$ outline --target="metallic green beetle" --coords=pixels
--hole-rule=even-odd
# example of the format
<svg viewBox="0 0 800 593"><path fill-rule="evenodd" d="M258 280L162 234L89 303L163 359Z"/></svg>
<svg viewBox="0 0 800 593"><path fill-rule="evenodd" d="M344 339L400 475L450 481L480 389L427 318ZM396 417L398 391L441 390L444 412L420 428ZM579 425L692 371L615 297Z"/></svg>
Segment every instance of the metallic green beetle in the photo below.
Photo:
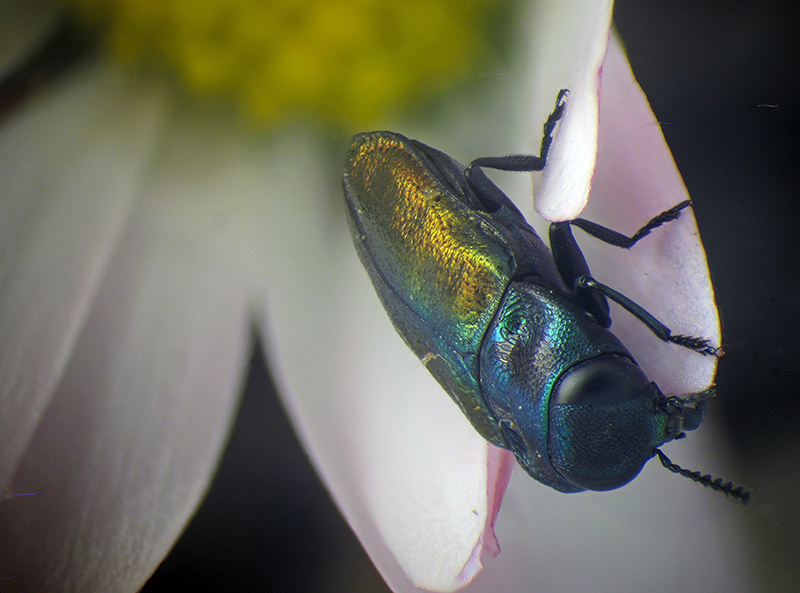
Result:
<svg viewBox="0 0 800 593"><path fill-rule="evenodd" d="M504 193L487 178L480 167L517 171L543 170L555 125L563 113L566 91L562 91L546 124L540 154L478 159L465 168L446 154L391 131L366 133L353 137L344 171L344 190L355 247L395 328L484 438L492 444L512 450L521 466L535 479L562 492L615 489L629 482L656 453L667 468L746 502L750 493L672 464L657 447L697 427L702 419L703 400L713 395L712 389L683 399L665 396L645 375L623 344L607 329L611 324L606 298L612 298L647 325L659 338L712 356L717 352L702 338L675 335L642 308L614 290L594 280L570 229L574 225L605 242L628 248L657 227L678 217L688 200L655 217L631 238L583 219L550 225L551 252Z"/></svg>

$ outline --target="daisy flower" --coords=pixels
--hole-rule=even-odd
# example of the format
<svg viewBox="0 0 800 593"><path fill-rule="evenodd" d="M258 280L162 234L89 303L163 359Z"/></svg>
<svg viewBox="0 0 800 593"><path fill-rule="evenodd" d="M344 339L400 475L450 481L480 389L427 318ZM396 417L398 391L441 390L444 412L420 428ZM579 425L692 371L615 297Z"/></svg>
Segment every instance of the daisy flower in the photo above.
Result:
<svg viewBox="0 0 800 593"><path fill-rule="evenodd" d="M651 463L633 483L614 493L559 494L517 473L506 490L513 466L509 453L486 444L394 333L352 248L344 217L339 175L346 142L333 129L355 132L366 125L396 129L466 161L475 156L534 150L558 89L570 88L568 109L556 133L549 164L530 190L523 175L505 185L532 221L585 217L627 233L688 195L611 25L612 2L567 1L514 4L512 65L502 73L481 60L480 32L489 21L487 3L438 1L170 2L75 0L78 13L97 27L110 56L91 54L9 110L0 125L3 190L0 196L0 590L136 592L165 557L204 494L228 435L256 328L291 420L328 489L388 584L394 591L607 591L742 590L747 568L734 543L724 501ZM702 335L719 344L719 323L702 246L693 217L687 212L629 253L582 240L594 274L634 299L677 332ZM614 330L665 393L695 393L713 382L716 360L658 342L641 323L614 309ZM60 22L61 8L42 2L9 4L1 67L7 78L17 72ZM700 434L675 447L685 467L710 467ZM403 107L432 92L436 117L406 117ZM475 84L446 93L466 78Z"/></svg>

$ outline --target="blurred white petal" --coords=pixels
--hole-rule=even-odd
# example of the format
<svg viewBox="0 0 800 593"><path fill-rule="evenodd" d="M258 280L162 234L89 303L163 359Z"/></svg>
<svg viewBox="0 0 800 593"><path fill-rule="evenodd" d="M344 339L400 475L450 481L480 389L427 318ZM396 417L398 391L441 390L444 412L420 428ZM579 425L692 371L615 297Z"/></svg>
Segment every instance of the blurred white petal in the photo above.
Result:
<svg viewBox="0 0 800 593"><path fill-rule="evenodd" d="M22 454L15 460L12 478L3 483L4 498L0 503L0 574L13 577L13 586L38 591L133 591L140 587L170 549L205 491L226 438L245 371L249 346L250 303L249 280L230 240L218 240L220 221L214 208L203 208L205 196L214 196L210 204L219 204L220 186L231 180L217 174L213 184L202 178L188 179L187 158L193 158L194 148L180 132L182 122L174 122L170 141L151 152L156 162L125 150L133 129L152 108L149 96L128 88L131 98L115 111L93 109L63 113L64 95L57 93L31 109L30 138L52 138L51 159L61 145L68 154L76 141L79 156L55 168L67 181L16 195L32 207L51 194L79 209L77 213L63 212L63 220L35 243L40 260L22 260L24 271L58 264L87 281L79 255L95 246L102 254L93 274L104 273L97 289L84 297L89 314L82 318L63 373L53 393L47 394ZM137 200L123 230L118 228L120 215L97 219L80 207L88 194L118 203L117 195L135 191ZM93 178L102 184L111 149L117 152L111 171L150 164L146 183L136 175L111 177L121 186L91 188ZM91 96L91 89L114 87L117 73L96 65L82 94ZM46 336L48 326L58 331L61 311L55 306L32 311ZM46 160L25 171L25 178L49 181L53 164ZM62 128L67 124L117 142L98 145ZM79 282L54 271L48 280L53 291ZM39 286L29 297L34 307L50 293ZM118 244L104 239L97 229L122 234ZM4 136L9 146L22 146L22 137ZM221 141L215 148L224 156L226 147ZM68 255L79 257L75 268ZM206 163L201 170L213 175Z"/></svg>
<svg viewBox="0 0 800 593"><path fill-rule="evenodd" d="M4 181L0 207L0 336L0 384L3 390L0 400L0 484L6 484L60 377L131 208L154 149L166 106L163 89L149 88L102 68L83 69L66 78L50 95L40 97L6 121L0 138L0 176Z"/></svg>

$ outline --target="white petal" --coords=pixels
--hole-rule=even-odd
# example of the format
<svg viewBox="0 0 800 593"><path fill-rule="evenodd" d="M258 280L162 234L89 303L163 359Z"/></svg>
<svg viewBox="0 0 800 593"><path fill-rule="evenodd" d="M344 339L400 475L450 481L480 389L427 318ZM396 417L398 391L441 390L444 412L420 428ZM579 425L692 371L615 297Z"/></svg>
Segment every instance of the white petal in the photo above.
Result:
<svg viewBox="0 0 800 593"><path fill-rule="evenodd" d="M145 191L108 268L62 378L27 447L0 508L1 575L12 576L15 588L35 591L135 591L144 583L175 541L206 488L226 437L246 366L249 343L249 287L241 264L228 239L220 241L220 221L212 209L204 218L186 197L219 196L229 180L202 161L193 170L185 166L194 153L191 141L173 130L173 144L161 152L155 178ZM76 179L96 173L91 165L72 171Z"/></svg>
<svg viewBox="0 0 800 593"><path fill-rule="evenodd" d="M62 16L63 8L56 2L52 0L4 0L0 5L0 81L17 69L38 50L41 44L57 25Z"/></svg>
<svg viewBox="0 0 800 593"><path fill-rule="evenodd" d="M331 481L358 486L351 496L350 507L357 505L368 545L380 537L413 584L426 590L447 591L469 582L481 568L481 557L487 523L495 514L487 491L497 479L489 473L488 447L402 341L395 334L359 265L351 260L344 285L350 289L337 300L346 311L337 334L344 337L346 346L339 354L339 367L331 369L339 390L348 395L336 411L346 434L357 436L350 439L351 466ZM385 576L394 589L404 591L406 579L390 573ZM328 443L336 443L337 436L328 428ZM385 559L376 559L377 565L385 572Z"/></svg>
<svg viewBox="0 0 800 593"><path fill-rule="evenodd" d="M165 106L163 94L151 88L143 87L100 65L82 68L48 95L22 107L0 130L0 175L5 183L0 199L0 384L0 484L1 494L58 380L131 207L134 192L154 144Z"/></svg>
<svg viewBox="0 0 800 593"><path fill-rule="evenodd" d="M600 142L597 167L590 201L582 217L630 235L654 216L689 198L684 184L645 96L634 79L618 39L614 36L603 68L600 119ZM720 342L720 328L713 290L703 248L691 208L683 211L679 219L659 227L628 251L606 245L576 229L575 234L584 247L594 277L618 290L644 307L675 333L706 337L717 347ZM682 394L701 391L713 381L717 359L660 341L640 321L612 304L613 331L630 349L647 374L666 392Z"/></svg>
<svg viewBox="0 0 800 593"><path fill-rule="evenodd" d="M535 175L535 207L541 216L550 221L568 220L577 217L586 205L596 158L598 131L598 87L600 83L600 71L606 52L613 8L613 1L563 0L559 2L538 2L534 4L529 35L530 50L528 88L529 119L524 133L535 142L531 149L538 154L543 125L553 108L559 89L569 89L566 111L558 125L546 167L542 173Z"/></svg>

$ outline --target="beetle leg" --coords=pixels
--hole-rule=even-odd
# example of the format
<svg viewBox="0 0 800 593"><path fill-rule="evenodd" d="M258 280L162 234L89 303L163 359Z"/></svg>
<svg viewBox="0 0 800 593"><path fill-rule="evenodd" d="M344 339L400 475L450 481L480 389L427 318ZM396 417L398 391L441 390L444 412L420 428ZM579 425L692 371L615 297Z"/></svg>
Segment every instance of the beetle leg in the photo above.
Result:
<svg viewBox="0 0 800 593"><path fill-rule="evenodd" d="M550 246L561 276L570 288L574 285L576 279L581 276L589 276L589 267L586 263L580 248L572 235L571 226L575 226L605 243L629 249L654 229L659 227L663 224L679 217L683 209L691 205L691 201L687 200L654 217L630 237L614 230L582 218L560 222L555 222L550 225ZM589 308L590 313L595 313Z"/></svg>
<svg viewBox="0 0 800 593"><path fill-rule="evenodd" d="M680 211L689 206L691 202L687 200L659 214L652 219L630 237L608 228L587 220L579 218L563 223L576 226L592 236L606 243L627 249L629 249L654 229L669 221L677 219L680 215Z"/></svg>
<svg viewBox="0 0 800 593"><path fill-rule="evenodd" d="M595 238L612 245L629 249L654 229L679 217L681 210L691 205L690 201L686 200L654 217L630 237L596 223L583 219L553 223L549 226L549 237L551 249L560 275L584 309L590 312L603 327L608 327L611 323L605 298L609 298L619 304L647 325L660 339L709 355L721 355L720 349L714 348L704 338L682 335L673 335L671 330L640 306L615 290L598 282L591 277L588 265L571 231L571 226L577 226Z"/></svg>
<svg viewBox="0 0 800 593"><path fill-rule="evenodd" d="M706 355L721 355L719 349L714 347L704 338L682 335L674 335L669 328L658 320L650 313L627 297L607 286L598 282L589 276L581 276L575 282L576 287L582 287L599 293L619 304L642 322L658 337L664 341L682 346Z"/></svg>
<svg viewBox="0 0 800 593"><path fill-rule="evenodd" d="M565 98L569 91L563 88L558 94L554 110L549 116L543 127L544 132L538 156L517 154L498 157L484 157L475 159L470 163L465 172L468 182L472 185L472 177L474 170L481 167L507 171L520 172L541 171L545 167L548 153L553 140L553 132L557 122L562 117L565 107Z"/></svg>
<svg viewBox="0 0 800 593"><path fill-rule="evenodd" d="M577 300L581 307L590 313L602 327L609 327L611 323L608 304L605 297L601 291L594 290L577 282L580 278L591 277L590 270L583 254L572 233L569 222L551 223L549 230L549 242L556 266L560 275Z"/></svg>

